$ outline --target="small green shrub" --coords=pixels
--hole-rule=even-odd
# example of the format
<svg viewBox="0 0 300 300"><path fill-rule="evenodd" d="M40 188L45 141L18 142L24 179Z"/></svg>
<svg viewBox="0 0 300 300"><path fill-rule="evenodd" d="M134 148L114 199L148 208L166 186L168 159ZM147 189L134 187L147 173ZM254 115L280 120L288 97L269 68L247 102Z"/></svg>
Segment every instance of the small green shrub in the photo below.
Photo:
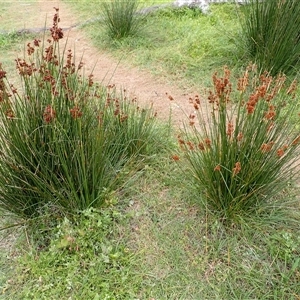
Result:
<svg viewBox="0 0 300 300"><path fill-rule="evenodd" d="M102 3L101 10L102 19L101 23L106 29L109 36L113 39L118 39L134 35L139 32L142 27L146 16L138 13L139 5L139 0L110 0L112 1Z"/></svg>
<svg viewBox="0 0 300 300"><path fill-rule="evenodd" d="M235 88L230 81L230 72L226 67L224 77L213 76L214 90L209 92L207 105L203 104L198 97L191 99L196 113L189 116L191 127L186 126L179 138L179 144L188 163L187 173L194 179L194 184L198 191L198 200L203 201L206 207L226 220L238 221L240 217L253 213L263 211L266 206L275 206L274 198L280 199L280 193L286 188L297 173L299 166L300 134L299 123L299 115L296 123L290 123L290 118L299 108L299 101L295 97L296 85L294 81L287 89L285 76L273 78L267 72L258 77L250 66L239 80ZM174 160L178 160L179 156L174 156Z"/></svg>
<svg viewBox="0 0 300 300"><path fill-rule="evenodd" d="M0 114L1 118L0 141L1 160L0 169L0 205L6 209L24 217L30 217L39 213L43 206L56 205L70 212L104 204L111 192L122 188L125 175L132 178L133 164L158 150L163 138L155 123L155 115L152 109L141 109L125 94L117 94L114 88L110 86L105 88L93 83L93 74L85 78L82 72L83 63L76 64L72 51L64 49L62 54L58 43L63 36L63 32L58 26L59 19L57 10L53 20L54 24L51 30L51 38L43 41L35 40L27 45L27 57L16 61L23 89L20 93L15 87L6 83L6 73L0 69Z"/></svg>
<svg viewBox="0 0 300 300"><path fill-rule="evenodd" d="M256 63L261 71L269 70L274 75L280 72L298 72L300 49L299 35L300 17L300 2L296 0L282 1L284 0L267 0L263 1L257 0L251 0L243 11L244 13L242 25L242 32L241 39L245 44L246 50L250 56Z"/></svg>

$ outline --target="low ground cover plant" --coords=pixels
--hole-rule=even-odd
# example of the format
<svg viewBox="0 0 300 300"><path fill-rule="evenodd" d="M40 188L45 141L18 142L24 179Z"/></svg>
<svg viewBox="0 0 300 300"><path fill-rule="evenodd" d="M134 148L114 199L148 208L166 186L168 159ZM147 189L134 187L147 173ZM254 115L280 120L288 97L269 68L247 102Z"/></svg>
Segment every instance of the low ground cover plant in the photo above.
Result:
<svg viewBox="0 0 300 300"><path fill-rule="evenodd" d="M12 276L9 271L10 280L3 284L2 296L6 299L108 299L136 299L141 282L141 278L128 271L135 266L134 255L126 247L125 243L119 241L116 228L116 223L122 223L126 217L112 207L104 210L88 209L83 211L71 219L63 217L57 225L48 230L47 235L50 241L47 247L38 248L31 235L26 244L32 249L14 260L17 266ZM35 232L46 226L41 218L40 222L35 222Z"/></svg>
<svg viewBox="0 0 300 300"><path fill-rule="evenodd" d="M23 217L30 217L39 213L43 206L50 204L70 212L104 204L106 198L114 191L122 189L124 176L132 177L135 164L146 156L158 150L163 138L158 137L154 111L150 108L145 109L139 108L135 100L130 98L123 92L118 94L113 86L103 87L93 82L93 74L84 77L82 60L77 64L72 50L61 49L59 41L63 38L62 29L58 26L59 20L58 9L56 9L50 38L41 40L37 39L26 45L27 56L15 60L22 86L21 91L6 82L6 72L1 69L0 76L1 105L0 109L2 126L0 130L1 150L0 189L0 206Z"/></svg>
<svg viewBox="0 0 300 300"><path fill-rule="evenodd" d="M230 70L225 68L223 77L213 74L213 89L208 94L208 102L200 100L198 96L191 100L196 113L189 115L190 126L187 126L178 139L181 148L189 166L187 174L191 175L193 182L198 189L198 201L203 201L205 207L217 214L227 221L239 222L239 218L264 211L264 208L277 206L275 199L287 198L287 195L281 194L297 176L299 168L300 134L299 123L299 101L295 93L297 87L295 81L287 85L285 76L272 77L269 73L257 74L255 66L249 66L234 87L231 82ZM290 121L294 114L294 122Z"/></svg>

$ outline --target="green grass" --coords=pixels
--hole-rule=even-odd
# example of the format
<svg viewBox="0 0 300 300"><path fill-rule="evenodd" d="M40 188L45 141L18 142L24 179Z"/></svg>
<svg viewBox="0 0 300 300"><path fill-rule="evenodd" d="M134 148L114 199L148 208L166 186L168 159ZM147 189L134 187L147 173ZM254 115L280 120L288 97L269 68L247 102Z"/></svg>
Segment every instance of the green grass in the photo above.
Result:
<svg viewBox="0 0 300 300"><path fill-rule="evenodd" d="M199 196L171 157L177 152L175 140L170 154L162 153L155 156L138 172L136 184L125 193L120 193L111 201L112 205L100 212L88 210L81 214L66 218L60 214L53 218L46 217L13 231L1 241L0 262L0 299L129 299L183 300L204 299L281 299L298 300L300 296L300 286L299 187L290 185L284 190L286 214L280 216L275 209L264 219L256 219L240 225L225 228L219 220L197 205ZM190 12L180 11L174 17L172 12L164 11L161 16L155 14L149 20L149 30L135 39L126 39L115 45L100 45L120 57L128 56L130 62L151 69L154 73L182 86L196 85L202 87L211 82L210 75L225 63L231 63L238 69L235 59L234 37L226 33L236 32L238 26L231 5L215 5L210 16L194 15ZM82 16L92 17L98 15L93 6L87 6L88 0L75 2L81 5ZM195 57L186 54L188 49L196 51ZM93 24L85 26L91 34ZM189 28L198 28L196 36ZM186 48L191 38L193 47ZM201 26L208 30L199 33ZM190 39L184 39L187 32ZM101 33L94 36L100 39Z"/></svg>
<svg viewBox="0 0 300 300"><path fill-rule="evenodd" d="M0 36L0 49L4 51L5 50L11 49L14 46L20 43L20 42L22 38L18 34L14 33L6 33L8 34L1 33Z"/></svg>
<svg viewBox="0 0 300 300"><path fill-rule="evenodd" d="M36 4L39 2L36 0L25 0L23 1L2 1L0 9L0 30L12 32L21 29L28 28L32 18L33 19L37 17L36 12L41 10L36 10ZM42 28L44 24L41 24ZM49 8L51 9L51 5ZM31 16L30 18L27 16Z"/></svg>
<svg viewBox="0 0 300 300"><path fill-rule="evenodd" d="M17 74L15 71L16 68L14 59L15 59L16 52L17 53L21 51L21 49L24 49L24 45L28 39L32 38L32 35L28 34L19 34L15 32L11 31L13 32L0 33L0 54L1 52L0 63L1 63L3 68L9 73L15 75L11 77L16 83L17 79ZM0 21L0 25L1 27L1 23Z"/></svg>
<svg viewBox="0 0 300 300"><path fill-rule="evenodd" d="M131 209L136 218L132 223L135 230L134 234L127 233L134 237L131 245L137 252L142 254L140 266L140 273L148 275L144 278L145 284L149 288L144 290L141 299L267 299L296 299L292 295L299 295L300 289L297 282L299 278L299 257L297 224L286 226L275 225L271 226L266 223L256 221L248 227L225 229L219 221L206 215L185 192L188 185L184 178L177 175L179 171L175 164L165 159L163 167L164 171L154 166L148 168L139 190ZM185 202L186 198L191 201Z"/></svg>
<svg viewBox="0 0 300 300"><path fill-rule="evenodd" d="M300 42L299 44L300 5L299 1L295 0L286 1L276 0L261 1L257 0L250 0L244 11L244 17L241 41L245 42L245 48L249 55L256 63L259 69L263 71L268 70L274 75L278 74L282 72L286 74L298 74L299 64Z"/></svg>
<svg viewBox="0 0 300 300"><path fill-rule="evenodd" d="M181 150L178 154L179 164L183 166L184 173L190 174L192 183L198 187L199 197L199 203L204 200L203 205L229 224L241 222L243 218L263 213L271 207L278 209L275 199L278 198L280 206L282 202L281 192L286 189L291 179L300 179L298 175L300 146L297 141L300 133L298 126L290 121L291 117L298 118L299 103L295 98L294 85L287 84L286 77L280 76L274 78L267 74L257 74L251 65L239 79L237 85L233 84L230 69L224 68L223 74L213 74L214 87L206 95L207 102L201 100L197 97L191 99L191 107L196 111L189 116L190 122L184 128L178 139Z"/></svg>
<svg viewBox="0 0 300 300"><path fill-rule="evenodd" d="M225 63L232 68L238 69L243 64L249 63L238 60L244 55L237 46L236 41L240 30L239 19L234 5L225 4L223 5L211 5L211 13L207 15L203 15L200 11L183 8L178 9L164 8L153 13L148 16L146 25L143 31L133 38L129 37L113 43L107 37L105 33L97 22L90 23L84 26L84 29L94 42L97 47L108 50L121 60L151 71L153 74L157 75L182 87L193 87L202 88L208 83L212 70L221 69ZM84 1L73 2L74 10L80 14ZM95 4L93 11L97 12L97 7ZM85 9L82 13L83 19L85 15Z"/></svg>
<svg viewBox="0 0 300 300"><path fill-rule="evenodd" d="M96 299L133 299L142 279L132 273L135 263L134 256L114 232L117 232L117 224L122 222L127 217L121 214L115 209L108 209L100 211L89 209L78 215L73 216L72 220L62 216L57 217L61 219L45 218L40 222L36 220L27 240L23 240L23 250L19 258L15 258L13 264L17 264L16 269L10 273L9 281L3 282L1 294L7 299ZM38 236L38 240L33 240L33 236ZM44 240L40 239L43 234Z"/></svg>
<svg viewBox="0 0 300 300"><path fill-rule="evenodd" d="M146 15L142 15L138 13L140 8L139 1L137 0L115 0L112 2L103 2L101 5L101 24L106 30L107 35L113 40L117 39L118 40L131 36L133 36L140 32L145 23Z"/></svg>
<svg viewBox="0 0 300 300"><path fill-rule="evenodd" d="M26 243L24 237L21 244L23 249L18 258L10 259L6 265L11 261L11 271L6 274L6 280L2 279L4 291L3 299L77 299L81 299L84 295L90 299L218 299L296 299L300 294L299 280L300 272L298 223L288 222L273 222L265 220L255 220L238 228L224 228L221 222L196 206L192 191L187 191L188 182L180 173L177 166L169 156L161 155L156 161L145 167L140 177L139 185L134 186L131 192L119 198L118 204L99 212L86 211L80 216L75 216L72 222L62 216L50 227L52 220L43 219L43 224L35 223L35 235L27 233L28 239ZM116 259L116 264L107 263L106 250ZM291 187L285 197L294 197ZM268 218L278 217L274 211ZM293 208L299 211L299 204ZM41 235L48 238L41 240Z"/></svg>

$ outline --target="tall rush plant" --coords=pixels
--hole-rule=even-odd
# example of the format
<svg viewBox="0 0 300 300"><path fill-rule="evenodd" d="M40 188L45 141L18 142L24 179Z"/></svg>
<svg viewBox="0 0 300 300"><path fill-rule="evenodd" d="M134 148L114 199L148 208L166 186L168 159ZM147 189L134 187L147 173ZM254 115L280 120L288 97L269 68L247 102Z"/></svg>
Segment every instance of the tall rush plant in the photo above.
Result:
<svg viewBox="0 0 300 300"><path fill-rule="evenodd" d="M93 82L93 74L85 78L82 73L83 63L76 64L72 50L60 49L59 42L64 36L58 25L60 21L57 8L51 30L51 37L42 41L35 39L33 43L27 43L27 55L23 59L17 58L16 63L23 88L20 92L6 81L6 72L0 68L0 115L1 119L0 138L0 206L24 218L29 218L40 214L45 206L57 207L69 214L90 207L104 205L115 191L122 187L124 175L134 171L132 165L143 155L147 155L152 151L157 151L157 144L160 140L157 136L155 115L152 109L140 109L134 100L123 94L117 94L114 86L102 87Z"/></svg>
<svg viewBox="0 0 300 300"><path fill-rule="evenodd" d="M300 23L300 2L297 0L251 0L243 9L242 29L241 40L244 44L247 52L257 65L261 71L269 70L274 76L280 72L289 73L297 73L299 68L300 46L300 33L299 29Z"/></svg>
<svg viewBox="0 0 300 300"><path fill-rule="evenodd" d="M299 168L300 133L299 124L299 115L293 124L290 119L299 110L299 100L295 98L296 83L294 82L287 88L285 76L273 77L267 73L257 76L253 67L248 67L244 74L239 80L237 86L233 86L230 79L230 70L225 68L223 78L214 73L213 79L214 89L209 92L208 103L197 96L191 100L196 113L189 115L189 126L186 125L178 139L180 147L188 164L187 174L192 175L194 185L198 192L198 200L206 206L209 210L218 215L225 221L238 222L244 217L262 211L268 206L274 205L274 199L280 199L282 191L289 186L289 182L298 174Z"/></svg>
<svg viewBox="0 0 300 300"><path fill-rule="evenodd" d="M101 12L102 18L101 22L103 26L106 30L109 37L113 39L119 39L133 35L139 32L145 23L146 13L139 13L139 0L112 0L110 1L104 1L101 5Z"/></svg>

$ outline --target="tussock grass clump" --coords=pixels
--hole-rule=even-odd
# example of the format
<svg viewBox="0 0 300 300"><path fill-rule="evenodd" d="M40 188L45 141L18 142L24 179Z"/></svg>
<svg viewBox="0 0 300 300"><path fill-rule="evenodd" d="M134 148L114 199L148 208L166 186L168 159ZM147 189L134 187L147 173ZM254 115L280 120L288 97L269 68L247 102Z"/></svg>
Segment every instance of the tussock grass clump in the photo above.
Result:
<svg viewBox="0 0 300 300"><path fill-rule="evenodd" d="M106 27L107 34L113 39L118 39L134 35L139 32L142 27L146 16L138 13L139 7L139 0L113 0L108 2L103 2L101 5L101 14L102 18L101 22L105 29Z"/></svg>
<svg viewBox="0 0 300 300"><path fill-rule="evenodd" d="M244 19L242 25L242 39L245 43L246 50L255 61L259 69L263 71L268 69L274 75L280 72L298 72L300 49L299 35L300 15L300 2L296 0L291 0L287 1L281 0L268 0L264 1L256 0L251 0L244 10Z"/></svg>
<svg viewBox="0 0 300 300"><path fill-rule="evenodd" d="M27 55L23 59L17 58L16 63L23 89L20 93L14 86L7 83L5 71L0 70L0 114L1 118L0 141L1 160L0 171L0 206L23 217L30 217L37 214L43 206L50 204L59 206L67 212L72 212L90 207L103 205L111 193L122 188L125 180L123 174L130 178L138 160L157 151L163 138L157 134L155 114L150 108L142 109L124 93L116 93L114 86L102 87L94 83L92 74L84 78L82 60L77 65L72 50L60 50L59 42L63 37L63 31L58 27L59 19L57 8L51 31L51 38L41 41L37 39L27 45Z"/></svg>
<svg viewBox="0 0 300 300"><path fill-rule="evenodd" d="M186 126L179 139L179 144L188 163L188 173L194 179L194 183L198 190L199 201L203 201L206 207L226 220L237 221L244 216L262 212L267 207L275 207L275 199L279 200L286 195L281 194L289 185L298 173L299 167L300 136L299 125L299 101L295 98L296 82L286 87L286 76L273 77L267 73L256 75L253 66L248 68L234 87L230 80L230 70L225 68L223 78L214 73L213 80L214 90L209 92L207 108L198 97L191 99L196 113L190 115L190 127ZM296 122L291 123L290 118L296 113Z"/></svg>

